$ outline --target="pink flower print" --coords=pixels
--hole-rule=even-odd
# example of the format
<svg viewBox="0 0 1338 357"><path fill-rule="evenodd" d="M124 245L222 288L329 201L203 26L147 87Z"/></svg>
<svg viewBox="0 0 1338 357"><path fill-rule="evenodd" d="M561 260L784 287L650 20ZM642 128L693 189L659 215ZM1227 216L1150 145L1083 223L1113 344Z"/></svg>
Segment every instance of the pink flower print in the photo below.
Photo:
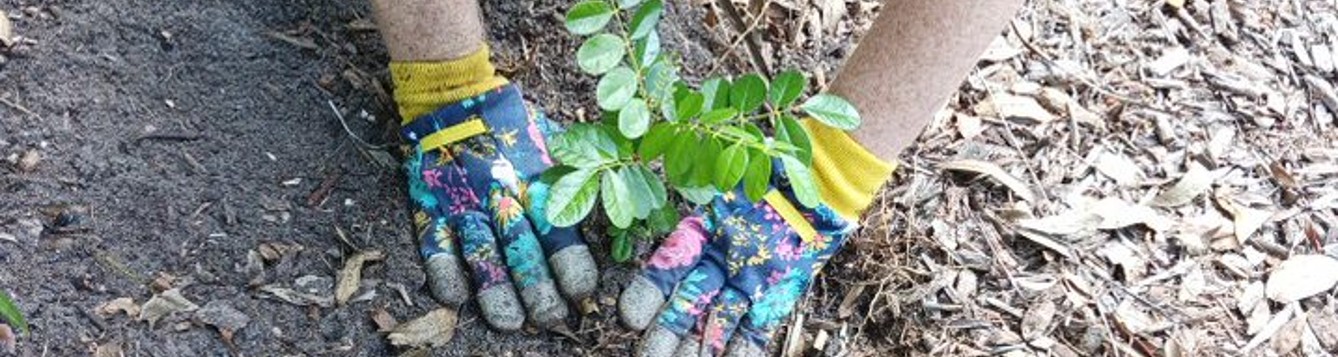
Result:
<svg viewBox="0 0 1338 357"><path fill-rule="evenodd" d="M779 283L783 279L787 276L791 274L793 267L788 267L784 270L773 270L767 278L768 285L775 285Z"/></svg>
<svg viewBox="0 0 1338 357"><path fill-rule="evenodd" d="M712 322L707 324L704 338L715 351L723 351L725 347L724 334L723 327L724 329L725 322L718 319Z"/></svg>
<svg viewBox="0 0 1338 357"><path fill-rule="evenodd" d="M759 204L764 212L763 219L770 222L782 222L782 217L776 212L774 208L769 205L763 205Z"/></svg>
<svg viewBox="0 0 1338 357"><path fill-rule="evenodd" d="M663 270L686 267L695 262L697 257L701 255L703 243L706 241L705 232L702 226L701 217L692 217L684 220L672 234L662 243L648 263L652 267Z"/></svg>
<svg viewBox="0 0 1338 357"><path fill-rule="evenodd" d="M441 172L432 168L427 170L423 170L422 173L423 177L429 188L437 188L444 187L440 180L441 178Z"/></svg>
<svg viewBox="0 0 1338 357"><path fill-rule="evenodd" d="M549 155L544 137L537 125L535 118L535 115L531 114L528 123L526 130L528 135L537 148L540 154L540 159L546 166L552 166L553 164L552 160Z"/></svg>
<svg viewBox="0 0 1338 357"><path fill-rule="evenodd" d="M775 252L782 260L789 261L797 260L802 257L802 249L791 242L787 240L779 243L775 248Z"/></svg>

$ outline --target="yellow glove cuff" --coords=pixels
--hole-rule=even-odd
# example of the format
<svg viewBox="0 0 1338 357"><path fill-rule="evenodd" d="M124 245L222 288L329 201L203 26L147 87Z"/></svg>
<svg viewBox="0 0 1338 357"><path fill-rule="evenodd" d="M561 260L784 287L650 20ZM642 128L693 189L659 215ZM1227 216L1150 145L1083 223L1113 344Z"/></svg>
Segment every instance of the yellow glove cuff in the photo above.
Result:
<svg viewBox="0 0 1338 357"><path fill-rule="evenodd" d="M810 119L800 121L810 135L813 149L812 167L823 202L843 217L853 222L858 221L863 211L868 208L877 192L890 177L897 165L882 160L871 153L842 130L830 127Z"/></svg>
<svg viewBox="0 0 1338 357"><path fill-rule="evenodd" d="M475 96L508 83L506 79L495 74L495 68L489 60L490 54L488 47L485 43L477 51L458 59L443 61L415 61L391 62L389 66L395 86L394 95L403 124L444 106Z"/></svg>

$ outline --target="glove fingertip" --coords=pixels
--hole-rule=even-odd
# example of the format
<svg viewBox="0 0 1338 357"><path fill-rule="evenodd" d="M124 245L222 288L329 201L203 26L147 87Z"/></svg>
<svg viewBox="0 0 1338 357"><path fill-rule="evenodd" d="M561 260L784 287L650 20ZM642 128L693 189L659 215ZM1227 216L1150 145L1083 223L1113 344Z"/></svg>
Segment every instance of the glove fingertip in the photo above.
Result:
<svg viewBox="0 0 1338 357"><path fill-rule="evenodd" d="M665 301L664 293L644 276L638 275L631 282L628 287L624 289L619 298L619 315L624 325L638 331L646 329L651 323Z"/></svg>

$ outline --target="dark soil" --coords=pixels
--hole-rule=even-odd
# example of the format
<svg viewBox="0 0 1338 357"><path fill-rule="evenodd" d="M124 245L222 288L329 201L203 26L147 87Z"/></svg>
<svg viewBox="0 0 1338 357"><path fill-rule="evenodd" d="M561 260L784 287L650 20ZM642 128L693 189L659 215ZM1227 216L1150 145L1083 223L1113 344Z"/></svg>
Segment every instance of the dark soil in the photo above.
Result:
<svg viewBox="0 0 1338 357"><path fill-rule="evenodd" d="M0 171L0 234L14 234L19 242L0 241L0 286L10 291L31 320L33 334L20 340L19 356L85 355L101 346L119 345L130 355L392 355L403 351L390 347L369 316L381 307L403 322L438 307L427 293L405 210L403 181L388 150L363 149L346 135L329 103L338 107L356 134L376 145L392 143L396 118L388 94L386 57L376 31L361 28L372 18L366 1L270 1L0 0L24 41L0 53L0 118ZM564 122L593 118L593 80L575 70L572 54L578 42L560 28L567 1L484 1L496 61L503 72L525 87L528 96ZM606 261L598 313L569 321L580 342L551 332L504 334L487 329L471 305L464 309L456 336L438 355L626 355L636 335L617 324L611 303L632 269ZM358 249L381 249L390 258L366 267L363 277L374 284L375 298L336 308L302 307L264 296L255 289L256 283L290 287L302 276L333 277L353 248L340 241L339 231ZM142 304L153 295L153 283L176 287L199 306L224 300L252 319L228 345L216 330L179 313L152 326L124 315L99 316L97 306L123 296ZM728 40L701 27L704 7L675 3L666 18L664 38L680 50L688 77L704 75ZM305 248L268 263L259 281L244 270L248 253L263 243L297 244ZM848 46L844 38L830 40L835 52L809 53L829 70ZM791 54L780 63L801 67L819 65ZM34 151L41 159L27 171L16 161ZM589 234L598 256L607 256L600 237ZM45 226L40 235L27 234L36 222ZM726 70L745 62L730 56ZM405 287L410 305L398 293L396 285Z"/></svg>

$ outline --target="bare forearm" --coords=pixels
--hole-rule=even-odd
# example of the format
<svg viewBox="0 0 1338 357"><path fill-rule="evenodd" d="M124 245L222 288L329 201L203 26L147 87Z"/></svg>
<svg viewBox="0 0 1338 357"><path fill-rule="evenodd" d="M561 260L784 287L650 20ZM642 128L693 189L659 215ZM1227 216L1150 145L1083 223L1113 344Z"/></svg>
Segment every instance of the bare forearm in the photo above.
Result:
<svg viewBox="0 0 1338 357"><path fill-rule="evenodd" d="M880 159L891 161L916 138L954 89L958 86L978 57L1003 28L1022 4L1022 0L999 0L977 1L888 0L870 31L844 65L830 90L849 99L860 111L864 120L860 128L850 134Z"/></svg>
<svg viewBox="0 0 1338 357"><path fill-rule="evenodd" d="M378 25L393 61L433 61L448 60L463 57L479 49L484 39L484 29L482 25L479 6L476 0L373 0Z"/></svg>

